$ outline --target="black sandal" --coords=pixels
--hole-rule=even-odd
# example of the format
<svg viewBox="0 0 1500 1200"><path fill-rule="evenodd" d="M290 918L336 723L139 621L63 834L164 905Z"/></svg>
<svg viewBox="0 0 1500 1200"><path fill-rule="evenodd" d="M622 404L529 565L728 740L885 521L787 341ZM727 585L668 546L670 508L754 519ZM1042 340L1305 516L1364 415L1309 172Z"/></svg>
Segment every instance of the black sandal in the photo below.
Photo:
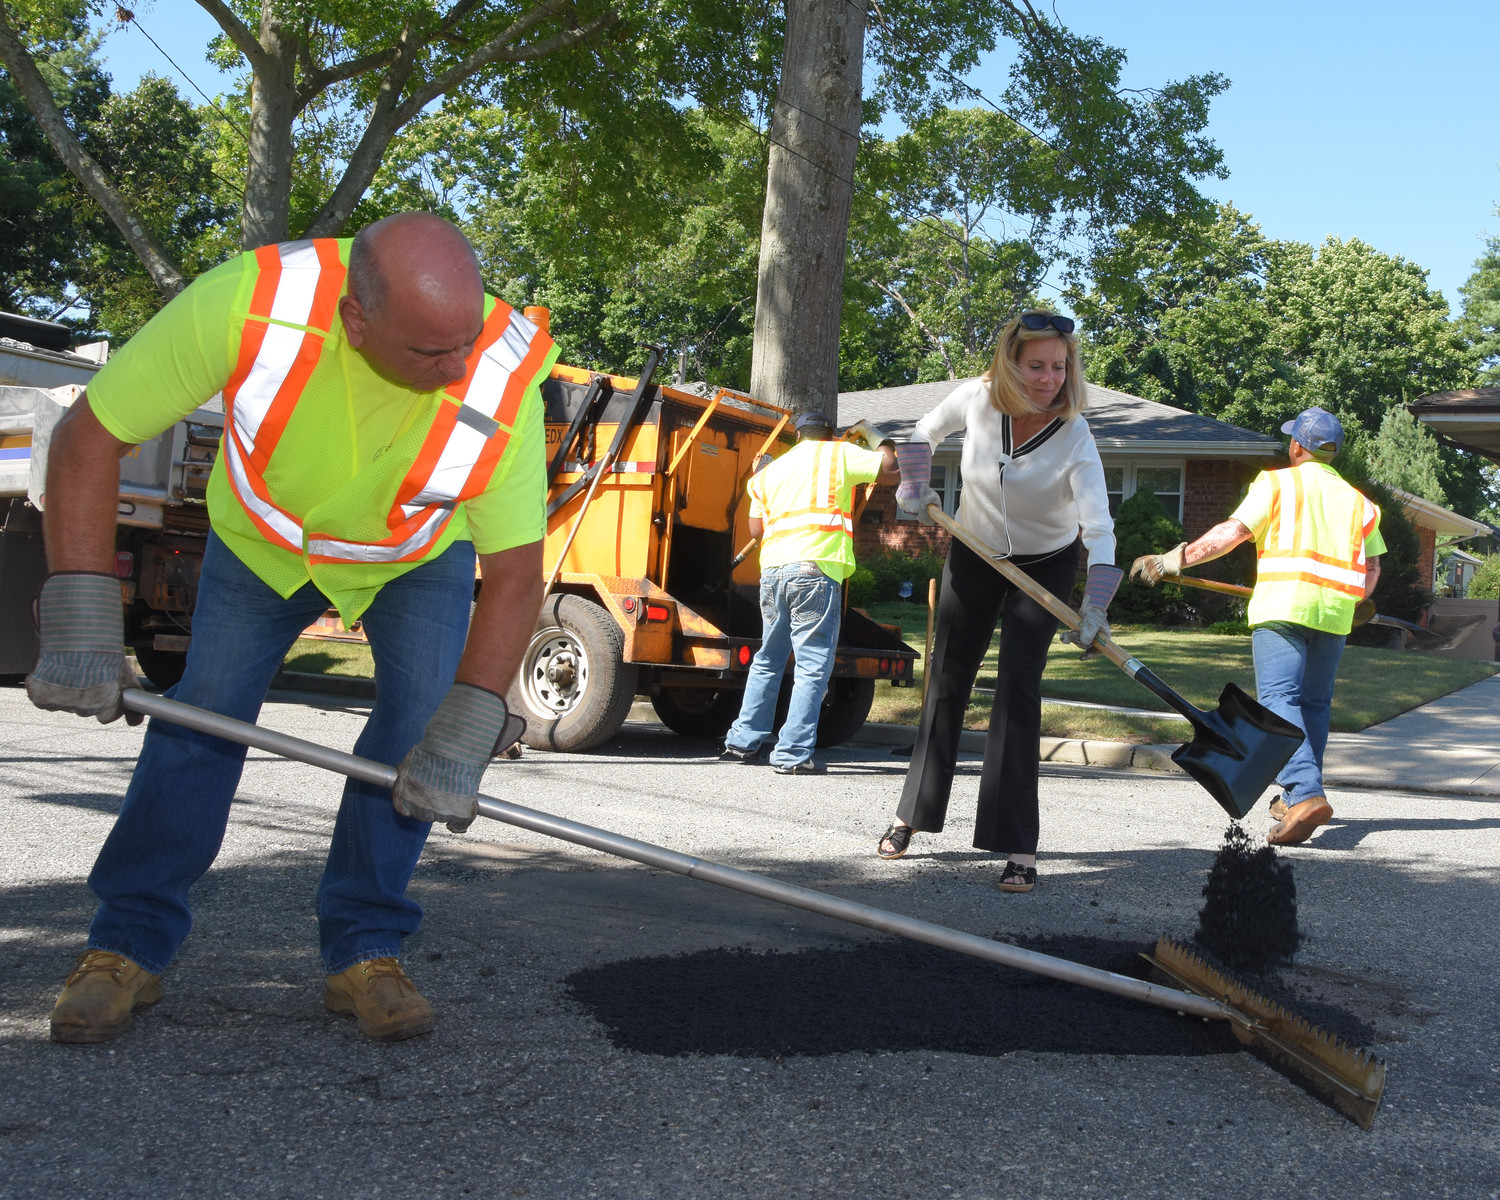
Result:
<svg viewBox="0 0 1500 1200"><path fill-rule="evenodd" d="M1026 867L1008 860L1005 866L999 886L1000 891L1020 893L1029 892L1036 886L1037 874L1035 867Z"/></svg>
<svg viewBox="0 0 1500 1200"><path fill-rule="evenodd" d="M880 840L877 846L878 857L891 860L900 858L906 853L914 830L911 826L892 823ZM884 848L888 841L891 847L890 853Z"/></svg>

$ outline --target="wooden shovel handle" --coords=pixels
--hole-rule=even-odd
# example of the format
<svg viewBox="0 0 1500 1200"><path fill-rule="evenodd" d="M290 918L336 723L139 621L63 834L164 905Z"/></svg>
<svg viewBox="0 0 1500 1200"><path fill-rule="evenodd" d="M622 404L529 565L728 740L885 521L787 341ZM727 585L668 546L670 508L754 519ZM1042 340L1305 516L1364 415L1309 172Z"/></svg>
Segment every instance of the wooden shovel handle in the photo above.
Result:
<svg viewBox="0 0 1500 1200"><path fill-rule="evenodd" d="M1253 589L1249 587L1200 578L1180 575L1163 575L1161 581L1239 597L1248 597L1252 595Z"/></svg>
<svg viewBox="0 0 1500 1200"><path fill-rule="evenodd" d="M1026 595L1041 605L1067 627L1076 631L1080 626L1080 616L1066 603L1054 595L964 527L949 517L935 504L928 504L927 512L937 524L985 560ZM1140 671L1142 665L1105 634L1101 634L1093 645L1113 663L1133 677Z"/></svg>

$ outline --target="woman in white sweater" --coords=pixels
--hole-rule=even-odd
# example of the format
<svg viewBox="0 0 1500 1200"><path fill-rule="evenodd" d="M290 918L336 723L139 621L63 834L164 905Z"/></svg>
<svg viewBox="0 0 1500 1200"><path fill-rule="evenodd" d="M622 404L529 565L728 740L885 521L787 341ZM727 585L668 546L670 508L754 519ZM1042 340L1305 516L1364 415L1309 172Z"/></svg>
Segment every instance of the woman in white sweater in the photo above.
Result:
<svg viewBox="0 0 1500 1200"><path fill-rule="evenodd" d="M931 453L949 434L966 428L962 459L963 488L957 520L1052 593L1067 600L1074 588L1080 542L1089 565L1079 639L1086 648L1108 627L1104 613L1123 573L1114 566L1115 542L1103 471L1095 443L1082 413L1087 398L1071 319L1048 312L1024 312L1004 329L988 373L961 385L917 424L912 442L898 448L902 474L898 503L930 524L926 505L939 499L930 485ZM925 708L897 814L877 848L882 858L903 856L914 832L941 832L950 795L965 710L998 619L1001 629L998 676L985 746L973 845L1006 857L1000 889L1030 892L1036 881L1041 678L1057 620L956 539L945 563Z"/></svg>

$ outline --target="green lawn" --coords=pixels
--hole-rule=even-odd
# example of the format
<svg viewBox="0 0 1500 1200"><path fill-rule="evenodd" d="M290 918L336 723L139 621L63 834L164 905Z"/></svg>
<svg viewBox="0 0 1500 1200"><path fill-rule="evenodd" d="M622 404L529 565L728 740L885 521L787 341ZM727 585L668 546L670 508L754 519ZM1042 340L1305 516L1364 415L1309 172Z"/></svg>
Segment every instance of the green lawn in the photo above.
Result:
<svg viewBox="0 0 1500 1200"><path fill-rule="evenodd" d="M1494 664L1411 652L1349 647L1343 656L1334 701L1333 730L1352 733L1496 673ZM1121 625L1114 632L1119 643L1200 708L1213 707L1224 684L1233 680L1253 697L1255 690L1249 638ZM1170 713L1168 706L1101 657L1081 664L1075 648L1055 644L1043 680L1043 696ZM1171 717L1140 717L1043 703L1043 732L1046 736L1145 743L1179 742L1187 738L1187 724ZM290 671L372 678L373 661L366 645L300 638L283 664ZM904 724L918 723L923 663L917 663L916 686L905 690L878 683L870 720ZM921 653L925 638L926 606L898 601L870 606L869 614L880 623L900 625L906 642ZM990 711L989 695L975 693L964 721L969 728L986 728ZM989 653L976 685L994 687L998 638Z"/></svg>
<svg viewBox="0 0 1500 1200"><path fill-rule="evenodd" d="M1342 658L1333 707L1332 729L1343 732L1355 732L1496 673L1495 664L1411 652L1349 647ZM1255 692L1250 638L1122 625L1114 630L1116 641L1192 702L1204 709L1216 704L1222 687L1232 680L1253 696ZM1166 712L1169 707L1102 657L1080 663L1077 649L1055 644L1043 680L1043 696ZM1054 736L1147 742L1181 741L1185 735L1183 723L1043 704L1044 733ZM879 684L871 720L916 723L922 665L918 663L917 688L902 690ZM899 602L870 606L869 615L884 624L900 624L905 640L920 652L925 639L926 606ZM972 728L985 728L989 715L989 697L975 694L965 724ZM987 656L976 687L994 687L998 638Z"/></svg>

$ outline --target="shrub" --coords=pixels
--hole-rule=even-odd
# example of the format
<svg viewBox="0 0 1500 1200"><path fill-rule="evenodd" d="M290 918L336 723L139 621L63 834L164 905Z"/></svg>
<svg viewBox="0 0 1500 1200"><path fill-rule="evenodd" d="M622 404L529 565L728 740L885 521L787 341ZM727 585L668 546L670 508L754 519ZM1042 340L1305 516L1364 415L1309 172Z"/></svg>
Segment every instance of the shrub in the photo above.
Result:
<svg viewBox="0 0 1500 1200"><path fill-rule="evenodd" d="M1116 562L1128 571L1136 559L1144 555L1162 553L1183 541L1183 528L1169 515L1152 492L1139 490L1121 504L1115 518L1115 532L1117 543ZM1185 620L1186 601L1182 587L1164 583L1152 588L1130 582L1128 576L1122 583L1110 608L1111 619L1174 624Z"/></svg>
<svg viewBox="0 0 1500 1200"><path fill-rule="evenodd" d="M925 604L929 579L941 579L944 560L930 551L917 556L901 551L887 551L864 556L849 580L849 603L855 606L898 599L901 586L905 581L912 584L911 602Z"/></svg>
<svg viewBox="0 0 1500 1200"><path fill-rule="evenodd" d="M1478 599L1500 599L1500 553L1483 557L1466 592L1467 597Z"/></svg>

